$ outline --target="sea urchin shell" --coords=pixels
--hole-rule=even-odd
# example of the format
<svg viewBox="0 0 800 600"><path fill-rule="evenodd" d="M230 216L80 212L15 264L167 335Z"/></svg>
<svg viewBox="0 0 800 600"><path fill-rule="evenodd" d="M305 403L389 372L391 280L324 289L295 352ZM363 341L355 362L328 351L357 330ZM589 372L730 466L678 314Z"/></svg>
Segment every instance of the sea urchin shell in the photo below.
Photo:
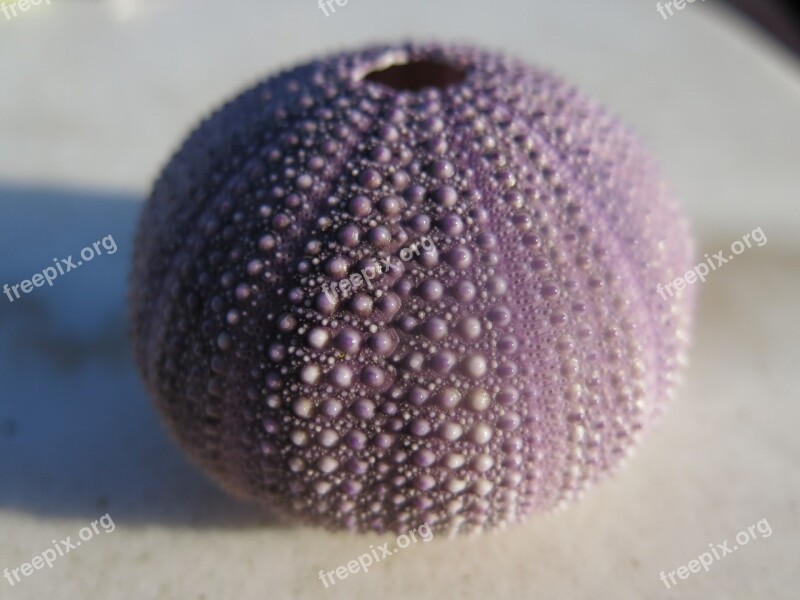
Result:
<svg viewBox="0 0 800 600"><path fill-rule="evenodd" d="M465 531L499 526L567 500L616 466L670 397L686 342L691 295L664 298L654 290L690 269L691 248L684 223L646 154L626 130L592 101L547 73L508 58L469 47L408 44L339 55L290 70L253 87L203 122L164 169L144 210L137 236L131 295L135 355L146 386L180 445L227 489L302 521L351 530L402 530L428 523L435 531Z"/></svg>

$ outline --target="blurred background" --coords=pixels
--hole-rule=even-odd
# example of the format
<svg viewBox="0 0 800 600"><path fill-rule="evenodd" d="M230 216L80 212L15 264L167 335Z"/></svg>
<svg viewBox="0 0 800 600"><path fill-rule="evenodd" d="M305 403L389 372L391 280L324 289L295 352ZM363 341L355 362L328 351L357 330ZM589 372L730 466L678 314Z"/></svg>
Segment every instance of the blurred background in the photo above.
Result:
<svg viewBox="0 0 800 600"><path fill-rule="evenodd" d="M108 512L116 526L14 585L0 578L0 598L375 598L796 598L800 577L800 453L798 384L794 376L800 327L796 308L800 298L800 176L800 85L798 20L791 4L772 1L693 2L663 19L655 1L431 0L350 0L326 18L314 0L283 2L259 0L43 0L35 5L5 0L0 8L0 284L14 284L110 234L119 248L13 302L0 294L0 568L18 567ZM127 344L125 294L137 214L155 176L189 130L218 104L270 73L331 52L375 42L408 39L465 41L508 52L553 70L593 95L635 128L654 154L692 221L700 257L720 251L760 226L769 243L746 250L700 285L695 340L685 384L665 417L626 469L565 510L496 534L420 544L327 590L316 576L365 552L380 539L277 526L258 511L229 498L189 465L169 440L138 380ZM668 590L658 578L764 518L772 531Z"/></svg>
<svg viewBox="0 0 800 600"><path fill-rule="evenodd" d="M800 51L800 21L797 6L794 2L783 0L726 0L726 3L739 10L754 22L762 27L796 53Z"/></svg>

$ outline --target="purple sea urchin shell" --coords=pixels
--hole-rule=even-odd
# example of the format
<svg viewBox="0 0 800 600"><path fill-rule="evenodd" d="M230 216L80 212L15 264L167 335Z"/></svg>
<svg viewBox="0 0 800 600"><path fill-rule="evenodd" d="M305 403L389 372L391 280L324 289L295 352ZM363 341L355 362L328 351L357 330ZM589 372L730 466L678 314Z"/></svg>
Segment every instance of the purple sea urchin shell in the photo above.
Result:
<svg viewBox="0 0 800 600"><path fill-rule="evenodd" d="M131 296L135 352L145 384L180 445L227 489L306 522L354 530L404 530L427 522L435 530L463 531L499 526L567 500L615 467L671 396L688 332L691 295L663 298L655 289L690 269L691 249L683 220L636 141L597 105L546 72L475 48L409 44L340 55L287 71L245 92L204 122L165 168L144 210L137 237ZM354 275L372 272L375 277L356 285Z"/></svg>

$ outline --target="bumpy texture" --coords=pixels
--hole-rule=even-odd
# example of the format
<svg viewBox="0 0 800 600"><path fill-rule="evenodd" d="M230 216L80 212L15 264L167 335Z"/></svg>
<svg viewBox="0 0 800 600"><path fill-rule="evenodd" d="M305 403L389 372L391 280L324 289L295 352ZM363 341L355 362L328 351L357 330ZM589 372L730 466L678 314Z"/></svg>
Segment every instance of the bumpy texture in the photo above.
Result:
<svg viewBox="0 0 800 600"><path fill-rule="evenodd" d="M638 143L604 110L550 74L499 55L467 47L410 44L341 55L290 70L253 87L222 108L195 131L165 169L145 207L138 233L130 296L135 350L142 377L179 445L228 489L296 519L336 529L401 531L427 523L436 531L467 531L500 526L573 497L617 466L673 393L689 326L691 295L663 299L655 289L690 269L691 250L684 222Z"/></svg>

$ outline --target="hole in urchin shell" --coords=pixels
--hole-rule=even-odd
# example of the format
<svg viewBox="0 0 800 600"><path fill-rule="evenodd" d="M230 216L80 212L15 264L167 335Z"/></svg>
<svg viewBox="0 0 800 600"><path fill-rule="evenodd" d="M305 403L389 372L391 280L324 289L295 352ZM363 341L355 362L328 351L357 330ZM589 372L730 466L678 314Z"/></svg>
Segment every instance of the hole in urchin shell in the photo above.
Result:
<svg viewBox="0 0 800 600"><path fill-rule="evenodd" d="M378 83L399 91L416 91L429 87L442 89L462 82L466 76L466 71L455 67L447 63L434 60L418 60L412 62L394 65L367 73L363 79L371 82Z"/></svg>

